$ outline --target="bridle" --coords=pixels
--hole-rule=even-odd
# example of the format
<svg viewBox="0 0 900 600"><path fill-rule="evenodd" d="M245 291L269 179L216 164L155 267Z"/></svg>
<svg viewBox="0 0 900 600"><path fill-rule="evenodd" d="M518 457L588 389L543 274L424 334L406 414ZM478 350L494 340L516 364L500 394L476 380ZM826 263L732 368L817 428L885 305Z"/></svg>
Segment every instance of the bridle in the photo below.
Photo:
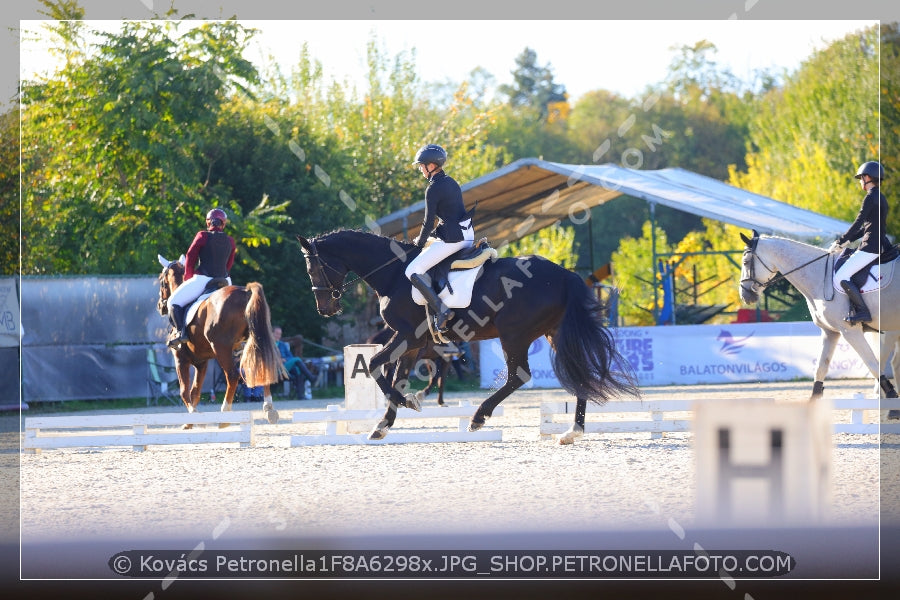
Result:
<svg viewBox="0 0 900 600"><path fill-rule="evenodd" d="M355 278L345 282L339 286L334 285L327 275L326 268L330 269L339 275L343 275L340 271L326 263L320 256L313 240L309 240L310 251L302 248L303 254L309 259L314 259L314 263L317 267L326 286L316 286L314 283L311 288L313 292L320 291L325 291L330 292L332 299L339 300L346 289L360 280L364 280L375 273L401 258L397 255L374 269L366 275L361 277L357 275ZM313 260L309 261L313 264Z"/></svg>
<svg viewBox="0 0 900 600"><path fill-rule="evenodd" d="M749 280L759 288L763 290L786 278L790 274L800 270L811 264L829 256L829 253L819 256L804 263L784 273L779 273L777 269L773 269L766 264L759 256L756 252L756 247L757 237L744 251L744 256L750 255L755 260L751 260L747 269L747 277L740 279L740 285ZM755 278L755 262L758 261L767 271L776 275L764 283Z"/></svg>
<svg viewBox="0 0 900 600"><path fill-rule="evenodd" d="M330 269L336 273L342 275L338 270L324 262L319 255L314 241L309 241L310 251L302 250L304 254L311 263L316 265L320 274L326 285L324 287L313 284L312 289L313 292L322 291L329 291L333 300L339 300L350 282L346 282L340 287L333 285L327 274L326 268Z"/></svg>

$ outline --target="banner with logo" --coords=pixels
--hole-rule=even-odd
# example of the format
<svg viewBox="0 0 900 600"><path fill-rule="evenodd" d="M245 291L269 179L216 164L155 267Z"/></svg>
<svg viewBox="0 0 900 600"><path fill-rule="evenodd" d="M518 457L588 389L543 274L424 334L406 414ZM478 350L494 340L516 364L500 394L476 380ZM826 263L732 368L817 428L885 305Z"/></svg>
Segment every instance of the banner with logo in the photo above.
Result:
<svg viewBox="0 0 900 600"><path fill-rule="evenodd" d="M20 343L20 338L19 307L17 286L15 278L0 278L0 347L18 347Z"/></svg>
<svg viewBox="0 0 900 600"><path fill-rule="evenodd" d="M619 351L630 363L641 385L697 384L782 381L813 378L821 349L821 331L812 322L719 324L647 327L623 327L611 329ZM533 379L524 388L560 388L553 370L548 340L542 337L534 341L528 352ZM493 339L480 342L481 388L496 388L503 384L507 374L499 340ZM870 376L866 367L853 348L842 339L835 352L828 373L829 378L864 378Z"/></svg>

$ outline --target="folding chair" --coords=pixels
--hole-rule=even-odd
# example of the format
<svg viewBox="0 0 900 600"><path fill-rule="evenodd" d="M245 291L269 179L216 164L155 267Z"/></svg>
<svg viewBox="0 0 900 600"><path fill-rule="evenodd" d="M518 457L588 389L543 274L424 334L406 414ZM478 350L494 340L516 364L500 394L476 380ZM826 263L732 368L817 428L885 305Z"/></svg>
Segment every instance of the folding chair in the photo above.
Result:
<svg viewBox="0 0 900 600"><path fill-rule="evenodd" d="M154 348L150 347L147 351L148 377L148 387L149 393L147 401L148 407L151 403L158 405L161 398L166 400L172 404L177 405L182 403L181 399L176 370L174 366L161 364L158 360Z"/></svg>

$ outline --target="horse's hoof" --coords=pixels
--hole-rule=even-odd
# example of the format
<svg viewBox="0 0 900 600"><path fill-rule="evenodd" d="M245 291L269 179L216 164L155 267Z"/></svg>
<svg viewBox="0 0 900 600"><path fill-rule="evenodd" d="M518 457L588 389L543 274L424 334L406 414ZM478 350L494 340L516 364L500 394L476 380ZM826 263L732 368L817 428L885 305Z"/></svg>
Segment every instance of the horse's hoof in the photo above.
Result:
<svg viewBox="0 0 900 600"><path fill-rule="evenodd" d="M573 428L563 434L559 439L559 445L572 445L577 439L582 438L584 434L583 429Z"/></svg>
<svg viewBox="0 0 900 600"><path fill-rule="evenodd" d="M233 424L227 423L219 423L219 428L221 429L226 428L232 425Z"/></svg>
<svg viewBox="0 0 900 600"><path fill-rule="evenodd" d="M274 408L270 408L265 411L266 417L270 424L276 424L279 419L279 413Z"/></svg>
<svg viewBox="0 0 900 600"><path fill-rule="evenodd" d="M420 390L415 393L415 397L416 399L419 403L423 402L426 396L426 394L424 390Z"/></svg>
<svg viewBox="0 0 900 600"><path fill-rule="evenodd" d="M192 429L193 425L193 424L188 423L183 425L182 428L184 430Z"/></svg>
<svg viewBox="0 0 900 600"><path fill-rule="evenodd" d="M406 407L421 413L421 402L417 395L411 393L404 396L405 405Z"/></svg>
<svg viewBox="0 0 900 600"><path fill-rule="evenodd" d="M809 399L810 402L814 402L819 400L823 397L824 393L824 382L818 381L814 382L813 390Z"/></svg>
<svg viewBox="0 0 900 600"><path fill-rule="evenodd" d="M894 409L890 410L889 410L887 418L889 419L887 420L896 420L900 419L900 410Z"/></svg>
<svg viewBox="0 0 900 600"><path fill-rule="evenodd" d="M380 440L385 438L389 429L381 429L377 427L369 434L368 439L371 440Z"/></svg>
<svg viewBox="0 0 900 600"><path fill-rule="evenodd" d="M474 432L480 430L484 425L486 421L477 421L473 419L470 423L467 429L470 432Z"/></svg>

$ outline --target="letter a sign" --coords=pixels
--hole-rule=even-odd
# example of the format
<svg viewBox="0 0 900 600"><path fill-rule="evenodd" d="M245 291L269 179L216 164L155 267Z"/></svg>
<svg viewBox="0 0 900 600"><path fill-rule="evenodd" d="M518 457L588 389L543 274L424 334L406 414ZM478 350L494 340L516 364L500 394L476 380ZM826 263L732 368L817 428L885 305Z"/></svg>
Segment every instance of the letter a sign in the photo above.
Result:
<svg viewBox="0 0 900 600"><path fill-rule="evenodd" d="M350 375L350 379L355 379L360 374L366 378L370 377L367 366L367 360L362 353L357 353L354 360Z"/></svg>

